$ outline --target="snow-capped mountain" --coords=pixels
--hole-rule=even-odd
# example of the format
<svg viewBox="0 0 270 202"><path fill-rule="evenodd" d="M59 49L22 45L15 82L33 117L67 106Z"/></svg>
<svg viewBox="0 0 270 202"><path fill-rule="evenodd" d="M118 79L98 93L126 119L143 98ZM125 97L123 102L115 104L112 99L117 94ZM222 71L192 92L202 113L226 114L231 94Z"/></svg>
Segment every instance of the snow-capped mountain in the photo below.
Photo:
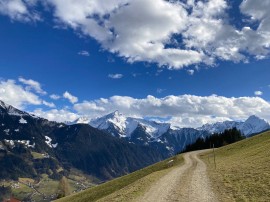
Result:
<svg viewBox="0 0 270 202"><path fill-rule="evenodd" d="M270 129L270 127L269 123L265 120L253 115L254 116L251 116L244 122L238 126L237 127L244 135L249 136L253 134L259 133L266 130Z"/></svg>
<svg viewBox="0 0 270 202"><path fill-rule="evenodd" d="M109 135L103 131L94 128L87 124L79 124L67 125L62 123L52 122L19 110L1 101L0 102L0 171L0 179L14 179L20 177L38 178L46 172L51 179L59 179L63 174L66 175L71 168L75 168L91 175L98 179L104 180L113 178L137 170L161 160L167 157L166 153L162 153L150 147L132 144L115 137ZM33 152L41 154L42 158L35 159ZM83 118L77 121L87 122Z"/></svg>
<svg viewBox="0 0 270 202"><path fill-rule="evenodd" d="M154 121L147 120L139 118L127 117L122 114L118 111L116 111L105 116L90 120L87 118L79 118L73 123L82 123L91 125L93 127L106 132L107 134L124 139L129 142L138 145L146 145L156 149L160 152L172 155L184 149L186 145L191 144L197 140L200 137L204 138L214 133L222 133L227 129L231 129L235 127L243 133L247 137L260 132L270 129L269 123L264 120L254 116L249 117L245 122L231 121L219 122L212 124L206 124L198 128L181 128L173 127L168 123L158 123Z"/></svg>
<svg viewBox="0 0 270 202"><path fill-rule="evenodd" d="M89 123L91 126L97 128L101 130L106 130L110 132L113 136L127 137L131 137L132 134L136 129L139 126L143 128L147 134L151 136L151 138L156 138L167 132L170 126L170 124L164 123L158 123L154 121L150 121L143 119L128 117L126 117L118 111L109 114L105 116L95 119L91 120Z"/></svg>
<svg viewBox="0 0 270 202"><path fill-rule="evenodd" d="M220 133L227 129L230 129L235 127L242 132L245 136L249 136L253 134L259 133L266 130L270 129L270 127L269 123L265 120L258 117L254 115L251 115L247 120L243 122L231 121L219 122L212 124L206 124L196 129L203 131L207 131L212 134L215 133Z"/></svg>
<svg viewBox="0 0 270 202"><path fill-rule="evenodd" d="M118 111L114 112L99 118L93 119L88 123L92 126L108 133L113 136L122 138L126 140L131 143L138 145L146 145L156 149L160 152L168 155L172 155L184 149L187 144L191 144L199 137L204 137L211 134L210 133L191 128L171 128L169 123L158 123L154 121L147 120L138 118L128 117L125 116ZM79 118L76 123L82 122Z"/></svg>
<svg viewBox="0 0 270 202"><path fill-rule="evenodd" d="M227 129L228 129L232 128L237 127L242 124L243 124L243 122L229 121L226 121L222 122L218 122L211 124L206 124L196 129L203 131L207 131L212 134L215 133L220 133L226 130Z"/></svg>
<svg viewBox="0 0 270 202"><path fill-rule="evenodd" d="M12 106L7 104L0 100L0 113L8 113L10 115L16 116L29 115L28 113L24 112L21 111L17 109Z"/></svg>
<svg viewBox="0 0 270 202"><path fill-rule="evenodd" d="M89 124L90 120L88 117L81 117L72 122L66 122L67 125L80 124Z"/></svg>

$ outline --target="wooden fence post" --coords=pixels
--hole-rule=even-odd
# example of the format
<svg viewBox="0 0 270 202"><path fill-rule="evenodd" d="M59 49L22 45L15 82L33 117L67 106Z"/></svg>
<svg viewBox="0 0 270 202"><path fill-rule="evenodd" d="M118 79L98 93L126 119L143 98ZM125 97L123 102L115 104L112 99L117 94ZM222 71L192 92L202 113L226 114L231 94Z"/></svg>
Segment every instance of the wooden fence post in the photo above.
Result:
<svg viewBox="0 0 270 202"><path fill-rule="evenodd" d="M214 158L215 170L216 168L216 163L215 152L214 143L213 145L213 150Z"/></svg>

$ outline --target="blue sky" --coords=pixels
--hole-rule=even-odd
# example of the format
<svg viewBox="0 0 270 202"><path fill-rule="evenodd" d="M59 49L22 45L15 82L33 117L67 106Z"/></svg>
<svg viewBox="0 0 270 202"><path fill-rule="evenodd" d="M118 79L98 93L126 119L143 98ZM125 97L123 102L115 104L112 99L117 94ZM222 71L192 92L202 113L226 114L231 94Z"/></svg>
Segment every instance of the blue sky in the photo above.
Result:
<svg viewBox="0 0 270 202"><path fill-rule="evenodd" d="M65 1L63 0L47 1L0 0L0 66L1 72L0 99L17 107L52 120L63 121L75 119L81 116L96 117L118 110L129 116L168 118L173 124L181 126L197 126L209 122L237 119L244 119L253 113L270 121L270 83L269 79L270 27L269 3L261 1L255 4L252 0L235 2L222 0L193 1L133 0L113 0L109 2L94 0Z"/></svg>

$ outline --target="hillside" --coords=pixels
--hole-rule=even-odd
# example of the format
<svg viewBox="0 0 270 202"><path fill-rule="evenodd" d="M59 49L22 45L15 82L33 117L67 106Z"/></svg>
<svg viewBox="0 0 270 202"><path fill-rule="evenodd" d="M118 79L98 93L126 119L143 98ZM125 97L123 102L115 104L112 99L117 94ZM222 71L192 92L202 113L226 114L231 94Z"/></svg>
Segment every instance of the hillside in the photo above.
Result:
<svg viewBox="0 0 270 202"><path fill-rule="evenodd" d="M76 194L57 200L57 202L71 202L75 201L77 202L96 201L102 199L106 201L125 201L133 199L144 192L145 192L148 187L160 178L169 172L183 163L183 159L182 155L179 155L163 161L142 169L130 174L113 180L92 188L86 190ZM173 166L168 166L168 162L172 160L174 161ZM103 197L110 197L106 199Z"/></svg>
<svg viewBox="0 0 270 202"><path fill-rule="evenodd" d="M73 180L72 182L76 186L71 190L76 192L80 190L85 189L98 181L102 181L107 180L124 175L164 159L165 155L161 154L155 150L145 146L139 146L109 135L87 124L75 124L71 126L59 123L49 121L19 110L1 101L0 102L0 186L4 185L14 187L11 191L18 199L30 201L30 199L39 201L31 196L37 195L41 198L47 200L56 198L59 180L64 176L74 179L74 169L76 178L84 178L84 180ZM23 184L20 180L22 178L28 178L33 186ZM41 187L47 187L46 191ZM90 181L85 179L90 177Z"/></svg>
<svg viewBox="0 0 270 202"><path fill-rule="evenodd" d="M212 158L210 155L210 163L208 160L208 155L203 156L206 164L207 162L209 176L216 190L222 200L221 201L229 202L234 201L270 201L270 136L270 131L264 133L218 149L216 151L216 159L217 169L215 170Z"/></svg>
<svg viewBox="0 0 270 202"><path fill-rule="evenodd" d="M168 168L168 163L171 159L166 160L146 168L125 176L92 188L71 196L58 200L60 202L65 201L77 201L81 202L88 201L113 201L117 202L122 201L176 201L180 199L183 201L223 201L227 202L236 201L270 201L270 173L269 169L270 165L270 131L220 148L215 151L216 157L217 169L215 170L213 154L212 150L204 150L191 152L179 155L174 157L175 164ZM204 161L199 160L199 155Z"/></svg>

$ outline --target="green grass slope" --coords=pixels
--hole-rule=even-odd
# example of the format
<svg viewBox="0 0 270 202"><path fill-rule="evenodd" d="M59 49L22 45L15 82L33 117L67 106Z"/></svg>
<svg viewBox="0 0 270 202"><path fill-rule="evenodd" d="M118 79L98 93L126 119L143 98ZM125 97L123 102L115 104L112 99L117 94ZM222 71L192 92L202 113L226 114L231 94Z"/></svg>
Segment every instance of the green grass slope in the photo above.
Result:
<svg viewBox="0 0 270 202"><path fill-rule="evenodd" d="M208 166L208 172L214 188L219 195L221 201L240 201L250 201L263 202L270 201L270 131L258 135L244 140L218 149L216 151L216 160L217 170L214 165L212 154L205 155L203 157Z"/></svg>
<svg viewBox="0 0 270 202"><path fill-rule="evenodd" d="M178 155L166 160L160 162L137 171L125 176L117 178L100 185L93 187L79 193L66 197L57 200L57 202L74 202L72 201L81 202L91 202L99 200L103 198L106 201L126 201L131 198L135 197L147 187L151 183L156 179L159 179L161 175L165 174L174 167L179 165L184 162L182 155ZM168 163L172 158L174 161L173 167L168 166ZM125 194L121 195L123 191ZM117 191L122 190L119 192Z"/></svg>

